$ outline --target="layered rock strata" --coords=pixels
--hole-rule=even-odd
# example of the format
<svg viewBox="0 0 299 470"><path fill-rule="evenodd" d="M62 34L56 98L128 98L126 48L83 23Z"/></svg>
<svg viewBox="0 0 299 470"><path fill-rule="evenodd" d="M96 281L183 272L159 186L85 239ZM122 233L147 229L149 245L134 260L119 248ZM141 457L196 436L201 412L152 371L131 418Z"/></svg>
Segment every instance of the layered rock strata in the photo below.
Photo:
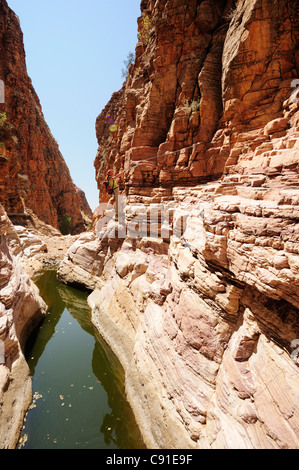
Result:
<svg viewBox="0 0 299 470"><path fill-rule="evenodd" d="M59 267L59 279L91 289L89 300L94 324L118 356L126 372L126 392L147 446L151 448L299 448L298 375L299 251L298 227L299 205L299 105L292 86L299 75L298 50L298 2L272 2L265 0L227 1L142 1L136 58L122 89L114 95L97 120L98 153L95 163L100 190L107 168L118 174L122 196L118 217L114 217L113 199L106 206L107 196L101 191L101 204L94 216L93 230L80 236ZM117 131L108 130L107 115L113 116Z"/></svg>
<svg viewBox="0 0 299 470"><path fill-rule="evenodd" d="M101 201L106 201L102 183L108 168L119 174L119 183L124 190L139 192L140 188L161 185L165 187L181 184L195 184L217 178L238 160L249 160L251 155L245 155L263 143L264 149L271 148L271 135L286 131L289 122L282 120L264 133L264 126L271 121L282 118L282 103L289 98L298 77L298 45L299 41L298 2L261 0L249 1L184 1L148 0L141 3L141 16L138 20L139 30L139 41L136 47L134 64L130 65L128 77L121 90L113 95L109 103L97 118L96 129L99 145L95 166ZM116 122L117 130L111 133L108 116Z"/></svg>
<svg viewBox="0 0 299 470"><path fill-rule="evenodd" d="M38 290L25 272L18 255L13 254L21 244L17 233L8 218L2 206L0 204L0 449L13 449L17 444L24 417L32 398L32 388L30 372L23 353L24 347L29 335L46 314L46 305L38 294Z"/></svg>
<svg viewBox="0 0 299 470"><path fill-rule="evenodd" d="M27 74L23 37L18 17L8 6L6 0L0 0L0 43L1 47L0 70L0 78L5 90L4 103L0 104L0 201L15 224L24 225L30 217L30 210L40 219L46 223L58 229L62 223L65 217L71 218L70 230L77 233L84 230L90 221L92 214L85 197L73 182L68 168L60 152L59 147L45 121L39 99Z"/></svg>
<svg viewBox="0 0 299 470"><path fill-rule="evenodd" d="M294 340L298 337L298 254L282 248L280 235L268 237L265 231L258 232L259 223L265 224L269 232L275 229L277 221L272 217L261 216L262 212L279 210L291 232L295 225L287 207L279 209L279 205L236 196L228 199L220 182L194 187L187 196L184 188L172 189L172 201L161 198L161 203L153 203L153 197L144 196L142 204L133 199L127 201L125 226L112 220L92 233L82 235L70 249L59 269L60 279L78 286L82 285L93 291L89 298L94 324L118 356L126 372L126 391L147 445L153 448L298 448L298 398L299 374ZM255 216L255 240L247 232ZM144 211L143 204L147 204L147 214L141 227L140 211ZM161 220L154 215L159 213L164 214ZM288 239L282 244L287 248ZM125 238L119 238L120 231Z"/></svg>

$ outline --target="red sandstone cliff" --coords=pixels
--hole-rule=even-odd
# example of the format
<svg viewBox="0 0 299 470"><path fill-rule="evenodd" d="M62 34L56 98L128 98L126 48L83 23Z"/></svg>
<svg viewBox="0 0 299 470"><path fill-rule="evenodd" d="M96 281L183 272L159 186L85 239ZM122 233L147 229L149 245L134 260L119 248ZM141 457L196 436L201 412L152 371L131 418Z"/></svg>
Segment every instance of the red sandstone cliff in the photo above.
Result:
<svg viewBox="0 0 299 470"><path fill-rule="evenodd" d="M58 144L53 137L45 121L40 103L27 73L22 33L18 17L14 13L8 6L5 0L0 0L0 78L5 84L5 103L0 105L0 113L6 113L6 121L0 123L0 201L4 206L8 214L14 222L24 224L29 217L27 209L32 210L43 222L58 228L63 217L71 217L71 231L80 233L86 226L86 218L91 217L92 213L85 200L80 194L73 182L68 168L59 150Z"/></svg>
<svg viewBox="0 0 299 470"><path fill-rule="evenodd" d="M298 168L299 162L299 106L291 86L299 76L299 2L260 0L219 1L205 0L142 0L139 20L139 41L136 47L136 59L121 90L115 93L97 120L96 128L99 145L95 166L101 201L107 200L101 184L109 167L120 173L120 189L128 197L119 221L113 221L113 211L107 208L106 226L98 214L94 221L95 230L79 237L59 267L59 276L63 281L84 285L93 291L89 298L93 323L118 355L126 374L126 391L147 446L153 448L299 448L298 367L299 250L298 226L299 204ZM111 133L107 120L110 114L118 129ZM183 218L186 222L183 234L176 229Z"/></svg>
<svg viewBox="0 0 299 470"><path fill-rule="evenodd" d="M129 168L133 161L159 156L121 175L123 182L143 187L157 185L168 186L199 183L235 171L234 165L251 158L248 154L259 146L260 150L270 148L271 135L278 136L296 123L290 120L293 109L281 121L264 131L264 126L275 119L284 117L283 102L291 96L291 82L298 77L298 37L299 33L298 16L298 2L246 1L199 1L193 0L186 2L160 0L156 2L149 0L141 2L141 16L138 20L139 30L139 41L136 47L136 61L130 67L127 79L122 89L114 95L98 118L96 126L99 148L95 164L100 189L107 168L113 167L116 173ZM113 134L109 130L107 120L109 113L119 127Z"/></svg>

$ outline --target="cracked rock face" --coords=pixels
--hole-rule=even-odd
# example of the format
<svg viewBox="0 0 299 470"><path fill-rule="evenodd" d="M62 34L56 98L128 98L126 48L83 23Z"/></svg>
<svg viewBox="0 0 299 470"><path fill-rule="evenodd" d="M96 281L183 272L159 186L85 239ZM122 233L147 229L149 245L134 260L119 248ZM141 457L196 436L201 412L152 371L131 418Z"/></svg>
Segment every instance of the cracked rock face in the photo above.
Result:
<svg viewBox="0 0 299 470"><path fill-rule="evenodd" d="M225 172L234 172L236 163L252 171L260 167L269 166L262 161L263 152L272 150L271 138L283 136L288 128L293 109L286 108L286 116L282 115L282 103L291 96L293 81L298 78L298 3L285 1L277 2L262 0L233 2L224 0L199 2L194 0L188 2L159 0L155 2L150 0L141 4L142 14L138 21L139 39L135 53L136 59L121 90L115 93L97 120L96 127L99 146L95 164L101 201L106 200L102 185L108 168L120 173L120 184L123 189L128 183L130 193L139 192L144 188L159 185L167 186L190 184L217 178ZM117 126L115 133L109 130L108 114L113 118ZM270 165L269 173L283 162L277 157ZM133 162L147 160L135 167Z"/></svg>
<svg viewBox="0 0 299 470"><path fill-rule="evenodd" d="M298 388L299 384L297 342L298 337L299 249L298 230L299 106L292 93L292 82L299 77L298 46L298 2L257 0L219 1L148 0L141 3L142 16L138 19L139 41L136 47L136 59L121 90L115 94L99 116L96 125L99 148L95 163L101 203L108 199L101 187L108 168L120 173L120 190L126 198L123 210L115 221L108 205L105 225L102 205L95 213L92 232L78 238L59 268L63 281L81 283L93 291L89 297L93 323L118 355L126 373L126 392L147 445L151 448L299 448ZM107 115L113 116L117 131L109 131Z"/></svg>

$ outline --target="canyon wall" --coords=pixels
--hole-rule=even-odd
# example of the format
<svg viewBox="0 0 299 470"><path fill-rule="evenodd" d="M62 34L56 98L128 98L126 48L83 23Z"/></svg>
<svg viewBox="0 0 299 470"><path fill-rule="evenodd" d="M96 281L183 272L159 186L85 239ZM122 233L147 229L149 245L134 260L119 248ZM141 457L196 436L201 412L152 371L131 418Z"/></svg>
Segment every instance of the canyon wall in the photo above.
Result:
<svg viewBox="0 0 299 470"><path fill-rule="evenodd" d="M93 230L81 235L68 252L59 268L58 275L61 281L89 289L93 323L120 359L126 374L126 392L148 448L299 448L298 375L299 314L299 193L298 180L299 158L299 101L294 88L299 77L299 2L259 0L224 1L142 0L135 58L122 89L114 94L95 122L99 146L95 164L101 204L94 214ZM102 185L107 169L113 169L118 178L121 195L118 216Z"/></svg>
<svg viewBox="0 0 299 470"><path fill-rule="evenodd" d="M68 168L60 152L59 147L45 121L39 99L27 74L23 37L18 17L8 6L6 0L0 0L0 45L1 49L0 64L0 74L1 84L4 84L5 102L0 104L0 200L12 221L17 224L31 223L30 211L47 224L59 228L66 217L71 217L71 231L77 233L84 230L89 222L92 214L84 196L73 182Z"/></svg>
<svg viewBox="0 0 299 470"><path fill-rule="evenodd" d="M271 149L270 136L284 132L288 122L282 119L264 132L264 126L273 120L283 117L283 103L292 93L291 83L298 78L298 2L255 2L209 1L172 2L159 0L142 2L142 15L139 19L139 41L136 47L136 62L130 66L127 79L122 89L114 95L97 119L96 128L99 147L95 164L100 191L108 168L121 173L119 180L122 189L129 187L130 194L134 192L134 187L141 188L160 185L164 187L210 181L227 172L235 172L235 164L250 160L252 151L259 147L259 153ZM118 129L114 132L109 132L108 114L115 122ZM255 166L260 167L261 156ZM136 161L141 162L137 167L133 166ZM253 161L250 165L252 173L254 168Z"/></svg>
<svg viewBox="0 0 299 470"><path fill-rule="evenodd" d="M1 204L0 207L0 332L0 449L12 449L16 446L23 423L24 416L32 400L32 387L30 371L23 353L26 342L30 334L46 314L47 307L39 295L36 287L25 272L22 266L20 259L22 252L21 248L22 244L14 227L8 218Z"/></svg>

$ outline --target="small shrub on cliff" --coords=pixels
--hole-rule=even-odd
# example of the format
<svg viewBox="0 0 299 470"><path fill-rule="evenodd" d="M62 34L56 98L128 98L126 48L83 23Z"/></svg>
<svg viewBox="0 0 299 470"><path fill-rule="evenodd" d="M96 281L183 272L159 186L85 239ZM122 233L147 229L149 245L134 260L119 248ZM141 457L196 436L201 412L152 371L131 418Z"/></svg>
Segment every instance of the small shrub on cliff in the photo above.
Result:
<svg viewBox="0 0 299 470"><path fill-rule="evenodd" d="M141 23L139 28L138 39L140 41L146 46L148 44L152 27L152 23L150 19L147 15L146 15L142 17Z"/></svg>
<svg viewBox="0 0 299 470"><path fill-rule="evenodd" d="M59 222L59 226L60 232L64 235L70 234L71 232L71 224L72 220L71 217L66 215L67 214L62 214L60 217Z"/></svg>
<svg viewBox="0 0 299 470"><path fill-rule="evenodd" d="M200 104L200 100L199 98L196 102L196 100L192 100L191 105L190 104L192 112L198 111Z"/></svg>
<svg viewBox="0 0 299 470"><path fill-rule="evenodd" d="M183 106L186 110L187 113L194 112L199 110L200 102L200 98L197 99L199 100L193 100L190 102L186 99L183 104Z"/></svg>
<svg viewBox="0 0 299 470"><path fill-rule="evenodd" d="M128 76L129 70L130 65L134 63L135 59L135 55L134 53L130 51L127 56L127 59L123 62L125 66L126 67L122 69L122 78L126 78Z"/></svg>
<svg viewBox="0 0 299 470"><path fill-rule="evenodd" d="M14 128L15 127L8 122L6 112L2 112L1 114L0 112L0 141L4 143L10 140L12 136L12 132Z"/></svg>
<svg viewBox="0 0 299 470"><path fill-rule="evenodd" d="M3 127L5 125L7 118L7 116L5 112L1 113L0 114L0 127Z"/></svg>

